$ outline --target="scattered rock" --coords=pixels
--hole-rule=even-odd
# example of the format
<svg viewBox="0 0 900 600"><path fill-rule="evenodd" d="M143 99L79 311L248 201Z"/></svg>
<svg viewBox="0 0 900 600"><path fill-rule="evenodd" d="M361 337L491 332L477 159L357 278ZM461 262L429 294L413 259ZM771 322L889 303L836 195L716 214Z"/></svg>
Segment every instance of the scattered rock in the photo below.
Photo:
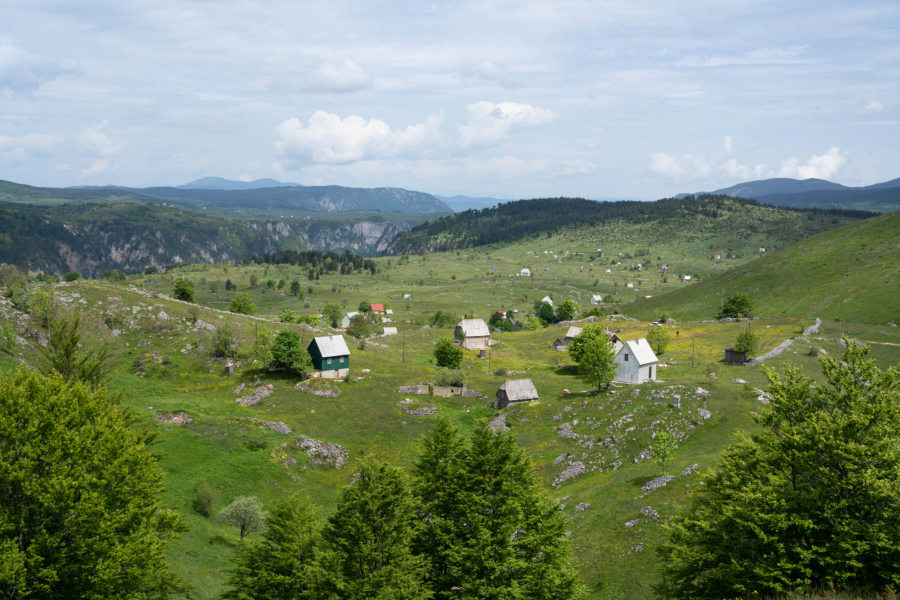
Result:
<svg viewBox="0 0 900 600"><path fill-rule="evenodd" d="M305 384L307 382L300 382L294 386L297 390L309 392L317 396L334 398L340 396L340 390L336 388L326 387L319 387Z"/></svg>
<svg viewBox="0 0 900 600"><path fill-rule="evenodd" d="M822 323L821 319L817 317L814 324L804 330L802 336L806 337L819 334L820 328Z"/></svg>
<svg viewBox="0 0 900 600"><path fill-rule="evenodd" d="M673 396L673 407L676 409L680 409L681 405L681 396L677 394Z"/></svg>
<svg viewBox="0 0 900 600"><path fill-rule="evenodd" d="M641 489L645 492L649 493L666 486L668 482L675 478L675 476L669 475L664 475L653 479L643 485Z"/></svg>
<svg viewBox="0 0 900 600"><path fill-rule="evenodd" d="M330 443L300 435L297 437L301 440L300 447L307 455L311 460L311 464L318 466L330 466L336 468L342 467L345 463L349 454L347 450L339 445Z"/></svg>
<svg viewBox="0 0 900 600"><path fill-rule="evenodd" d="M639 511L642 515L648 518L658 522L660 519L658 512L653 509L649 506L645 506Z"/></svg>
<svg viewBox="0 0 900 600"><path fill-rule="evenodd" d="M734 383L741 384L745 384L748 382L740 378L736 378L732 380L733 382Z"/></svg>
<svg viewBox="0 0 900 600"><path fill-rule="evenodd" d="M174 425L179 425L188 424L193 422L193 418L189 416L187 412L181 411L168 413L162 412L154 412L154 420L160 423Z"/></svg>
<svg viewBox="0 0 900 600"><path fill-rule="evenodd" d="M233 394L237 395L241 393L245 388L245 384L241 383L233 390Z"/></svg>
<svg viewBox="0 0 900 600"><path fill-rule="evenodd" d="M566 422L561 425L557 428L557 432L558 436L562 439L578 439L582 436L574 432L572 423Z"/></svg>
<svg viewBox="0 0 900 600"><path fill-rule="evenodd" d="M292 431L284 422L269 422L256 418L244 418L241 420L244 420L280 433L288 435L292 433Z"/></svg>
<svg viewBox="0 0 900 600"><path fill-rule="evenodd" d="M699 387L695 390L694 395L704 397L711 395L709 391L702 388L703 387Z"/></svg>
<svg viewBox="0 0 900 600"><path fill-rule="evenodd" d="M699 464L696 463L684 469L678 476L683 477L689 475L695 471L699 468Z"/></svg>
<svg viewBox="0 0 900 600"><path fill-rule="evenodd" d="M700 418L704 420L709 420L707 419L711 418L712 414L709 410L703 409L699 409L698 411Z"/></svg>
<svg viewBox="0 0 900 600"><path fill-rule="evenodd" d="M554 480L552 485L557 488L565 482L586 472L587 470L582 462L576 461L569 464Z"/></svg>
<svg viewBox="0 0 900 600"><path fill-rule="evenodd" d="M249 394L236 399L235 402L241 405L246 406L255 405L261 400L270 396L274 391L274 386L270 384L259 387Z"/></svg>
<svg viewBox="0 0 900 600"><path fill-rule="evenodd" d="M489 426L494 432L501 433L509 430L507 423L508 413L502 413L493 419L489 422Z"/></svg>
<svg viewBox="0 0 900 600"><path fill-rule="evenodd" d="M639 454L633 458L634 464L638 464L645 461L650 459L654 456L651 448L647 448Z"/></svg>
<svg viewBox="0 0 900 600"><path fill-rule="evenodd" d="M432 404L418 409L413 409L408 407L405 402L402 402L397 405L402 411L410 415L417 416L427 416L437 414L438 410L438 407Z"/></svg>
<svg viewBox="0 0 900 600"><path fill-rule="evenodd" d="M558 455L554 460L554 465L557 465L565 461L569 456L569 454L565 453L564 454Z"/></svg>
<svg viewBox="0 0 900 600"><path fill-rule="evenodd" d="M575 513L583 512L590 509L592 507L590 503L586 502L583 502L576 505L575 510L574 508Z"/></svg>
<svg viewBox="0 0 900 600"><path fill-rule="evenodd" d="M626 521L624 525L627 529L633 527L639 523L641 521L638 519L634 519L632 520Z"/></svg>

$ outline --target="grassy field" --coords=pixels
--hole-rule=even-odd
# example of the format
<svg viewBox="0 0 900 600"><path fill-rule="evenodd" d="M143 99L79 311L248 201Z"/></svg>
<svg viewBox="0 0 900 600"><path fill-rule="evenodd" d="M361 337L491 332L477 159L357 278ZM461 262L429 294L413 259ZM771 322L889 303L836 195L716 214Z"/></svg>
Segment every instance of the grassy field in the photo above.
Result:
<svg viewBox="0 0 900 600"><path fill-rule="evenodd" d="M683 241L678 248L643 245L639 235L584 231L577 236L564 234L513 245L422 256L378 258L378 274L330 275L309 282L303 270L284 266L192 266L164 275L136 277L121 283L82 281L53 287L61 303L84 312L92 342L107 341L114 345L115 367L110 384L137 418L136 425L158 434L157 452L166 475L165 499L182 513L189 530L169 548L172 564L194 587L198 598L215 598L222 592L238 531L197 514L191 507L196 482L204 480L216 491L215 512L239 495L257 495L267 506L284 493L300 491L326 516L363 455L409 466L416 456L418 439L429 430L432 417L414 417L400 410L398 386L433 381L432 350L436 341L453 331L428 326L437 310L485 317L498 308L530 312L533 301L549 294L558 302L571 298L586 309L592 292L618 303L695 285L670 276L665 281L659 270L630 270L640 260L617 257L644 249L676 271L704 280L734 265L711 261L706 244ZM736 430L751 428L765 379L761 369L724 365L722 355L746 323L679 322L669 328L673 341L661 358L658 383L616 387L598 394L569 368L568 355L548 348L565 328L495 334L489 362L466 350L463 366L470 387L484 394L485 399L418 397L416 402L431 403L462 428L498 415L488 404L505 377L532 377L541 400L509 409L508 423L550 494L559 500L570 520L580 571L594 598L650 598L659 573L654 547L661 538L665 520L683 507ZM214 326L230 323L244 351L259 336L287 327L299 330L307 342L318 333L304 326L279 324L273 319L285 309L312 315L332 301L354 311L361 301L386 303L401 334L360 341L347 337L352 354L350 379L334 384L340 395L332 399L295 389L296 378L239 368L235 375L224 375L224 362L209 355ZM815 354L840 351L836 340L842 332L872 343L873 354L883 367L900 359L897 328L844 321L826 320L817 338L798 343L769 363L777 368L789 360L819 379ZM654 461L639 459L662 427L680 437L679 447L664 473L679 476L661 489L646 494L640 487L663 472ZM812 321L787 311L753 321L764 352L801 333ZM349 451L349 462L340 469L317 467L292 442L298 433L343 446ZM224 313L233 294L223 292L226 278L255 298L262 320ZM186 276L197 285L196 307L157 295L170 293L175 276ZM647 334L648 322L606 318L602 323L627 340ZM272 383L275 392L255 406L238 406L235 389ZM35 362L34 349L18 345L11 354L0 354L0 368L11 370L18 361ZM153 418L157 412L186 411L194 421L184 425L161 424ZM556 487L552 484L570 462L582 462L588 471ZM30 325L5 302L0 319L24 331ZM268 429L247 418L287 424L290 436ZM290 296L288 283L295 278L302 283L302 296ZM533 277L514 276L523 266L531 269ZM260 283L249 289L251 275ZM584 502L591 508L575 511Z"/></svg>

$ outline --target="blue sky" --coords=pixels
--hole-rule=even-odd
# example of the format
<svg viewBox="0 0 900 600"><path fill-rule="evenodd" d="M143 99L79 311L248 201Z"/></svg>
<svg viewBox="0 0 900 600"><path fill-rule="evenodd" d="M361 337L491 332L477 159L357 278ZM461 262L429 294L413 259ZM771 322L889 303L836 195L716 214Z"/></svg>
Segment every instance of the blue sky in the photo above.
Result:
<svg viewBox="0 0 900 600"><path fill-rule="evenodd" d="M395 186L441 194L490 195L509 198L555 196L658 198L685 191L707 190L765 177L818 177L850 185L865 185L900 177L900 4L896 0L871 2L697 1L449 1L433 3L269 0L28 0L0 4L0 178L35 185L177 185L209 174L238 180L268 177L311 185Z"/></svg>

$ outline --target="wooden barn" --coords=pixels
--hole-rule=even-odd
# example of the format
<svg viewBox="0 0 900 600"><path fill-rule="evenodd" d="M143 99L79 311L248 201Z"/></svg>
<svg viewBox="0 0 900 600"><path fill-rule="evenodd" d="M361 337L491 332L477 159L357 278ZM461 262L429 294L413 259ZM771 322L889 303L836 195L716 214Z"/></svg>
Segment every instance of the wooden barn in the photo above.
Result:
<svg viewBox="0 0 900 600"><path fill-rule="evenodd" d="M500 386L496 394L495 408L500 409L504 408L512 404L523 402L528 402L539 399L538 393L531 379L520 379L506 380Z"/></svg>
<svg viewBox="0 0 900 600"><path fill-rule="evenodd" d="M349 358L350 352L342 335L316 337L307 348L314 367L317 372L316 376L324 378L335 378L347 376L349 372Z"/></svg>
<svg viewBox="0 0 900 600"><path fill-rule="evenodd" d="M474 349L486 348L490 346L490 334L488 326L483 319L464 319L457 324L454 334L456 340L463 348Z"/></svg>
<svg viewBox="0 0 900 600"><path fill-rule="evenodd" d="M642 383L656 380L656 375L658 360L650 345L645 338L624 342L615 355L616 373L615 381L626 383Z"/></svg>

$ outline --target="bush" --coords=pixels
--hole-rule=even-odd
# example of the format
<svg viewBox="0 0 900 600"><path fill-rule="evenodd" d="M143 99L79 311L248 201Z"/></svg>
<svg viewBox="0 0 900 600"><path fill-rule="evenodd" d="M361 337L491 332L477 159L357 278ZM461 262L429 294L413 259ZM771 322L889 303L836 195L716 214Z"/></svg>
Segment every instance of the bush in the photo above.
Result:
<svg viewBox="0 0 900 600"><path fill-rule="evenodd" d="M758 337L754 331L748 329L742 332L737 336L734 347L735 352L745 353L749 356L756 352L758 345Z"/></svg>
<svg viewBox="0 0 900 600"><path fill-rule="evenodd" d="M725 301L718 315L718 319L729 318L740 318L747 317L752 309L752 300L747 294L735 293L728 297Z"/></svg>
<svg viewBox="0 0 900 600"><path fill-rule="evenodd" d="M215 496L213 490L205 480L198 480L195 486L195 493L192 505L195 511L205 517L209 518L212 513L212 508L215 500Z"/></svg>
<svg viewBox="0 0 900 600"><path fill-rule="evenodd" d="M439 310L434 315L431 323L432 327L444 328L453 327L457 324L458 320L456 316L450 313Z"/></svg>
<svg viewBox="0 0 900 600"><path fill-rule="evenodd" d="M466 381L466 375L462 370L456 369L441 369L435 375L434 380L434 384L440 386L450 386L461 387L465 385Z"/></svg>
<svg viewBox="0 0 900 600"><path fill-rule="evenodd" d="M454 345L453 341L447 337L437 342L434 351L434 356L437 366L453 369L458 369L462 361L463 355L462 349Z"/></svg>
<svg viewBox="0 0 900 600"><path fill-rule="evenodd" d="M233 332L229 325L226 324L221 326L216 327L215 334L213 339L211 352L213 356L221 358L233 356L237 346L235 337Z"/></svg>
<svg viewBox="0 0 900 600"><path fill-rule="evenodd" d="M256 315L257 308L249 293L244 292L240 292L235 295L230 307L230 311L236 313L250 315Z"/></svg>
<svg viewBox="0 0 900 600"><path fill-rule="evenodd" d="M193 302L194 300L195 287L193 283L179 276L174 283L173 298L187 302Z"/></svg>
<svg viewBox="0 0 900 600"><path fill-rule="evenodd" d="M347 329L347 333L352 336L358 338L365 338L369 333L369 326L364 316L360 314L358 314L351 318Z"/></svg>
<svg viewBox="0 0 900 600"><path fill-rule="evenodd" d="M651 347L657 355L662 355L670 341L670 334L668 330L663 327L652 327L647 336L647 340Z"/></svg>

